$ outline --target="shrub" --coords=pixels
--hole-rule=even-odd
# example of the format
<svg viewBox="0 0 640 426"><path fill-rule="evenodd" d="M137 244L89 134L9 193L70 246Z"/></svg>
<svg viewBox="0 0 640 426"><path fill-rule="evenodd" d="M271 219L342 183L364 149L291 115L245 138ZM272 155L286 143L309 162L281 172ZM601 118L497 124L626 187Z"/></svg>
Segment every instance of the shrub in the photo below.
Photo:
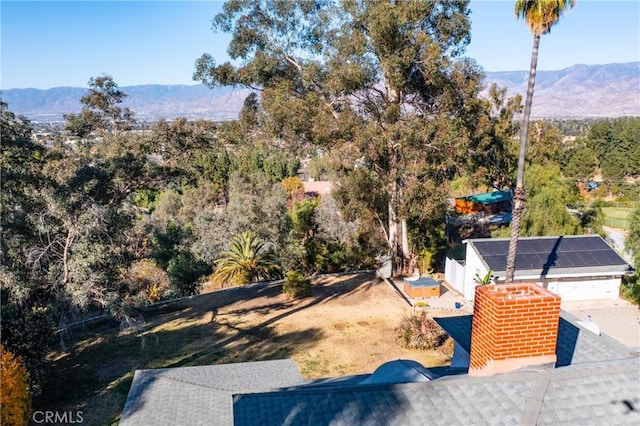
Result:
<svg viewBox="0 0 640 426"><path fill-rule="evenodd" d="M165 293L169 288L169 281L166 272L161 268L152 259L142 259L132 264L125 273L124 281L128 288L128 294L132 296L137 296L144 303L153 303L162 299Z"/></svg>
<svg viewBox="0 0 640 426"><path fill-rule="evenodd" d="M41 308L32 308L10 304L2 306L1 336L2 338L1 345L15 355L21 357L29 373L30 387L31 393L37 397L41 392L48 368L45 358L54 341L53 324L48 310Z"/></svg>
<svg viewBox="0 0 640 426"><path fill-rule="evenodd" d="M0 423L4 425L27 425L31 412L31 396L29 390L29 375L21 357L17 357L10 352L5 350L4 346L0 345L1 358L0 367L0 374L2 379L0 385L0 406L2 407L0 411Z"/></svg>
<svg viewBox="0 0 640 426"><path fill-rule="evenodd" d="M288 177L283 179L281 183L285 190L288 198L298 201L304 199L304 186L300 178L293 176L295 177Z"/></svg>
<svg viewBox="0 0 640 426"><path fill-rule="evenodd" d="M640 274L636 273L634 276L623 279L623 284L621 287L620 291L622 298L623 298L635 304L640 305Z"/></svg>
<svg viewBox="0 0 640 426"><path fill-rule="evenodd" d="M395 330L396 342L403 347L411 349L432 350L439 347L444 344L448 336L446 332L424 311L418 311L404 317L399 325Z"/></svg>
<svg viewBox="0 0 640 426"><path fill-rule="evenodd" d="M286 275L283 287L283 292L293 298L301 297L306 295L310 292L312 287L310 280L303 275L300 271L289 271Z"/></svg>
<svg viewBox="0 0 640 426"><path fill-rule="evenodd" d="M450 358L452 358L454 353L454 347L455 343L453 339L450 337L448 337L440 348L440 351L444 354Z"/></svg>
<svg viewBox="0 0 640 426"><path fill-rule="evenodd" d="M208 268L206 264L198 259L189 251L182 251L170 260L167 267L167 275L170 285L168 292L172 297L190 296L198 293L200 285L199 279L208 273Z"/></svg>

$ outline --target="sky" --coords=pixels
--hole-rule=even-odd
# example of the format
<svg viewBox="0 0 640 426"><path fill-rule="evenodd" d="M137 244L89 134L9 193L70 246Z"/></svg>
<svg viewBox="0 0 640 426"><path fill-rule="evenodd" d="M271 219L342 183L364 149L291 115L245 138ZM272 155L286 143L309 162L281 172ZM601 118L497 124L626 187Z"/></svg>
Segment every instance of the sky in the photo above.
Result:
<svg viewBox="0 0 640 426"><path fill-rule="evenodd" d="M109 74L120 87L143 84L197 84L192 78L195 60L205 53L210 53L219 64L227 60L226 48L230 38L228 34L212 32L211 20L224 4L220 1L60 1L0 0L0 89L23 88L46 89L59 86L87 87L90 77ZM627 63L640 61L640 1L577 0L576 4L548 34L542 37L538 63L538 70L558 70L577 64ZM513 0L471 0L471 42L465 55L473 58L487 71L507 71L528 70L533 38L524 22L515 18Z"/></svg>

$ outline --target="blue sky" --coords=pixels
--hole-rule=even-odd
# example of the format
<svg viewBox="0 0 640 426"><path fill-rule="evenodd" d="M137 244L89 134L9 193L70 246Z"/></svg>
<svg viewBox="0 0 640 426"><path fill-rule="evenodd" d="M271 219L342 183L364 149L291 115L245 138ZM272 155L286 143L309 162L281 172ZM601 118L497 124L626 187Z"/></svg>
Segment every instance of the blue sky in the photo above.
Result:
<svg viewBox="0 0 640 426"><path fill-rule="evenodd" d="M217 1L55 1L1 0L0 5L1 66L0 89L33 88L45 89L58 86L86 87L90 77L105 73L111 75L120 86L143 84L197 84L191 79L195 60L203 53L211 53L220 63L225 60L229 36L211 31L211 20L224 3ZM640 61L640 0L614 1L578 0L575 8L567 13L559 24L542 38L538 66L539 70L556 70L577 64L596 64ZM513 11L514 1L471 0L472 41L467 50L467 56L474 58L487 71L527 70L529 66L532 37L523 21L516 20Z"/></svg>

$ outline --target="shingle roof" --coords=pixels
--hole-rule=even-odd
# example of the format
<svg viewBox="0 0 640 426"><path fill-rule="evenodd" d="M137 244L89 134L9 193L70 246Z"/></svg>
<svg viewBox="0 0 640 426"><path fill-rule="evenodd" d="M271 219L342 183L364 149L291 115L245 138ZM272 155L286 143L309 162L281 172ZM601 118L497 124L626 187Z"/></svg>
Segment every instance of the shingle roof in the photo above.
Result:
<svg viewBox="0 0 640 426"><path fill-rule="evenodd" d="M464 425L603 424L638 424L640 417L640 358L583 364L545 371L526 371L489 377L450 376L428 382L380 386L359 385L325 389L302 387L284 392L276 392L235 395L233 400L234 424L238 426L251 425L422 425Z"/></svg>
<svg viewBox="0 0 640 426"><path fill-rule="evenodd" d="M598 235L583 235L579 236L531 237L519 238L516 260L516 276L549 276L559 274L584 273L616 273L623 275L631 270L630 265ZM468 245L479 254L482 260L490 270L500 273L505 271L509 242L509 238L492 238L490 239L475 239L467 240Z"/></svg>
<svg viewBox="0 0 640 426"><path fill-rule="evenodd" d="M274 389L306 383L302 377L295 363L291 359L242 363L136 371L123 411L120 426L157 425L221 425L233 423L232 400L232 393Z"/></svg>

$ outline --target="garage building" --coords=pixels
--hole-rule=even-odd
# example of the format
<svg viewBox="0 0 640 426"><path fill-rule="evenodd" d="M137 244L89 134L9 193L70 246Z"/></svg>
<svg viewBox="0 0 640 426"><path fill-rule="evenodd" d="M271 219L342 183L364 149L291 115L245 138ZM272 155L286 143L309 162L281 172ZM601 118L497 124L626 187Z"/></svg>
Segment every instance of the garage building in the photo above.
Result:
<svg viewBox="0 0 640 426"><path fill-rule="evenodd" d="M598 235L527 237L519 238L514 282L535 282L557 294L564 300L618 299L622 276L633 274L633 269L625 260ZM468 300L473 300L477 277L483 278L490 270L496 283L504 282L509 238L490 239L466 239L465 259L457 260L448 258L445 267L445 279Z"/></svg>

